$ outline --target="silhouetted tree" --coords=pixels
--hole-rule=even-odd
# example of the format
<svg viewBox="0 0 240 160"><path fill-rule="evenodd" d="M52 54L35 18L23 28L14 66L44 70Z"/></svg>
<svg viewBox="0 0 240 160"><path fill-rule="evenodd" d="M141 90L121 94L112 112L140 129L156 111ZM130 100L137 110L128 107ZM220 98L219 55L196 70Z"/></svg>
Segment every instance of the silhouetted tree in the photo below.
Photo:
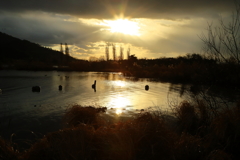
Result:
<svg viewBox="0 0 240 160"><path fill-rule="evenodd" d="M219 22L219 27L213 27L213 25L212 24L208 24L208 26L207 31L208 31L207 35L201 35L200 38L203 42L204 44L204 48L207 54L208 54L213 58L219 62L228 62L229 59L233 60L234 59L239 65L240 63L240 4L236 4L236 9L234 13L232 14L232 18L230 22L226 24L223 20L222 17Z"/></svg>
<svg viewBox="0 0 240 160"><path fill-rule="evenodd" d="M107 44L105 50L106 57L106 61L109 61L109 46Z"/></svg>
<svg viewBox="0 0 240 160"><path fill-rule="evenodd" d="M120 55L119 60L123 60L124 58L123 52L123 48L124 47L120 46Z"/></svg>
<svg viewBox="0 0 240 160"><path fill-rule="evenodd" d="M62 45L62 42L60 45L60 52L63 53L64 53Z"/></svg>
<svg viewBox="0 0 240 160"><path fill-rule="evenodd" d="M67 43L65 43L65 53L67 56L71 56L69 54L69 49Z"/></svg>
<svg viewBox="0 0 240 160"><path fill-rule="evenodd" d="M113 60L115 61L117 57L116 56L116 47L113 43L112 45L113 53Z"/></svg>
<svg viewBox="0 0 240 160"><path fill-rule="evenodd" d="M127 53L127 59L129 59L130 55L130 48L128 48Z"/></svg>
<svg viewBox="0 0 240 160"><path fill-rule="evenodd" d="M136 62L137 61L137 57L134 55L130 55L128 60L129 64L129 65L133 65L135 61Z"/></svg>

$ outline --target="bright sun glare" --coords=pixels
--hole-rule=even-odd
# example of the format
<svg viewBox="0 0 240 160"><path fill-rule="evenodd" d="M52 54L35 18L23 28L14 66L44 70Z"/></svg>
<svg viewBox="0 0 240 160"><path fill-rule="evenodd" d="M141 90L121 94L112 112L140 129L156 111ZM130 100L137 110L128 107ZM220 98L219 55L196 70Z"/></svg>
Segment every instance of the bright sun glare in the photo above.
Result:
<svg viewBox="0 0 240 160"><path fill-rule="evenodd" d="M127 98L120 95L114 98L111 98L109 103L111 106L112 107L116 109L115 112L116 114L120 115L127 106L131 105L131 100Z"/></svg>
<svg viewBox="0 0 240 160"><path fill-rule="evenodd" d="M117 80L119 81L115 81L113 82L116 86L123 87L126 85L124 81L123 81Z"/></svg>
<svg viewBox="0 0 240 160"><path fill-rule="evenodd" d="M140 35L139 30L140 28L137 22L132 21L125 19L119 19L115 20L112 20L114 21L108 20L104 20L104 25L108 26L110 27L110 31L114 33L121 33L131 35L135 35L139 36Z"/></svg>
<svg viewBox="0 0 240 160"><path fill-rule="evenodd" d="M116 110L116 114L118 115L122 114L122 109L118 108Z"/></svg>

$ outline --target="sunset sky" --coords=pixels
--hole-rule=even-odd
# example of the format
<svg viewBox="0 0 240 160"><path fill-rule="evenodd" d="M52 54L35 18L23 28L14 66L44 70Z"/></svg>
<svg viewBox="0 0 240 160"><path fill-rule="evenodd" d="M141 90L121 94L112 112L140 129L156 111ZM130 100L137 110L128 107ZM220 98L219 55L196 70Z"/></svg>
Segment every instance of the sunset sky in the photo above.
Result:
<svg viewBox="0 0 240 160"><path fill-rule="evenodd" d="M139 58L153 58L182 56L188 53L202 53L202 43L199 37L201 34L206 33L208 23L218 24L220 17L227 21L230 19L232 13L235 9L234 1L228 0L2 0L0 3L0 31L21 39L25 39L53 49L60 50L60 43L67 43L69 47L71 56L81 59L88 59L93 56L98 58L105 55L105 50L106 44L115 44L118 56L120 53L120 46L124 48L124 55L126 59L127 48L131 48L131 54L135 54ZM112 59L111 50L110 45L110 59Z"/></svg>

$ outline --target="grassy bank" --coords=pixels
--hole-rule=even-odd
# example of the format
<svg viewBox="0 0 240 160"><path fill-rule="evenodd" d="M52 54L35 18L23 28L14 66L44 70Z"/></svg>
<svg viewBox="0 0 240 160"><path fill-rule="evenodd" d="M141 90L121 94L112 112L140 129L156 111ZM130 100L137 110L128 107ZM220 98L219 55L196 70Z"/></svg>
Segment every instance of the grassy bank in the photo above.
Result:
<svg viewBox="0 0 240 160"><path fill-rule="evenodd" d="M97 61L75 60L70 61L66 64L53 67L53 64L39 61L17 61L13 63L15 65L9 65L9 69L28 70L39 71L43 70L48 71L54 70L61 71L82 71L87 72L91 71L98 72L122 72L126 77L147 78L154 79L160 81L173 83L194 84L201 85L230 86L235 88L239 88L240 70L239 64L234 61L230 58L227 62L219 62L211 58L208 58L199 54L187 54L187 55L174 58L169 58L147 59L137 59L137 57L133 57L127 60L121 60L115 61L111 60L107 61ZM1 63L0 68L1 70Z"/></svg>
<svg viewBox="0 0 240 160"><path fill-rule="evenodd" d="M19 152L11 146L11 143L4 140L0 140L0 159L52 160L73 160L77 159L96 160L152 160L156 159L175 160L230 160L240 159L239 145L240 141L240 104L230 108L226 107L217 109L201 100L199 100L194 103L185 101L176 106L172 106L173 113L175 118L171 118L159 111L147 111L139 113L128 119L122 120L116 122L113 117L106 115L106 108L96 108L89 106L74 105L67 111L63 118L64 126L61 130L55 132L49 133L32 145L31 148L23 152Z"/></svg>

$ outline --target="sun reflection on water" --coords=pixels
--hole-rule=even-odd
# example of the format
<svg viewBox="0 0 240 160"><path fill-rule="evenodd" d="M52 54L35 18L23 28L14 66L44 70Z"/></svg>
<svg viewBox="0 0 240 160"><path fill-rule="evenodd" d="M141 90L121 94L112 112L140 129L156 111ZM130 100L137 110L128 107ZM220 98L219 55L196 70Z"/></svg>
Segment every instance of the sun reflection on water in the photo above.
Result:
<svg viewBox="0 0 240 160"><path fill-rule="evenodd" d="M112 107L115 111L114 112L118 115L122 114L124 109L125 111L126 109L126 107L131 106L131 102L130 99L120 96L113 98L110 99L110 103L111 109Z"/></svg>
<svg viewBox="0 0 240 160"><path fill-rule="evenodd" d="M122 87L126 86L126 83L123 81L117 80L119 81L114 81L114 85L117 86Z"/></svg>
<svg viewBox="0 0 240 160"><path fill-rule="evenodd" d="M121 108L117 108L116 111L117 116L118 115L122 114L122 109Z"/></svg>

